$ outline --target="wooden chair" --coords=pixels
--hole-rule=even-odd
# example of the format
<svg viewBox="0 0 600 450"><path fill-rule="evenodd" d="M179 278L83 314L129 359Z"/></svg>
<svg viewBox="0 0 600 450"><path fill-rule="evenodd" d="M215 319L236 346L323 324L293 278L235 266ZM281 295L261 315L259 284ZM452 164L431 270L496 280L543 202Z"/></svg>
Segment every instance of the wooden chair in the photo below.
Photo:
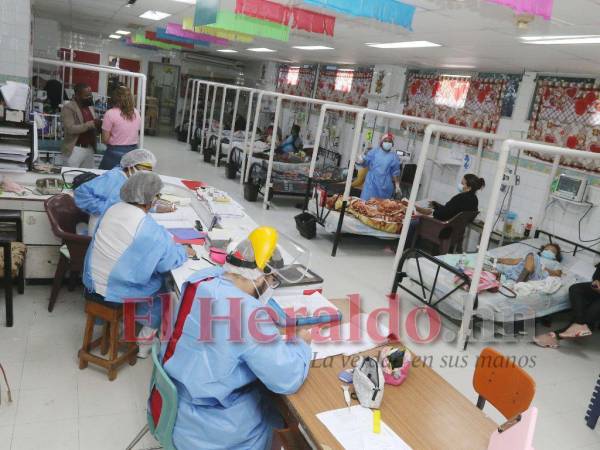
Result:
<svg viewBox="0 0 600 450"><path fill-rule="evenodd" d="M45 208L54 234L63 240L63 245L60 252L60 257L54 279L48 307L49 312L53 311L61 287L66 274L70 271L70 290L74 289L75 281L77 274L82 273L87 250L91 240L90 236L76 234L76 227L78 223L87 223L90 217L77 207L72 196L65 194L59 194L45 200Z"/></svg>
<svg viewBox="0 0 600 450"><path fill-rule="evenodd" d="M458 214L448 221L441 221L430 216L421 216L416 231L413 246L418 239L422 239L431 243L437 247L439 254L446 254L452 252L462 252L463 244L466 228L478 215L479 211L466 211Z"/></svg>
<svg viewBox="0 0 600 450"><path fill-rule="evenodd" d="M311 448L300 432L298 428L287 428L283 429L277 429L273 430L273 437L272 439L271 450L310 450Z"/></svg>
<svg viewBox="0 0 600 450"><path fill-rule="evenodd" d="M490 347L483 349L477 361L473 378L473 388L479 395L476 406L483 411L486 401L490 402L496 409L508 419L512 418L526 411L529 407L535 394L535 382L529 374L515 364L515 362Z"/></svg>
<svg viewBox="0 0 600 450"><path fill-rule="evenodd" d="M83 370L91 363L100 366L108 371L108 377L111 382L116 378L118 368L127 361L134 366L137 361L138 345L132 342L123 342L120 337L120 326L123 316L123 305L119 303L105 302L102 297L96 294L90 294L86 292L85 312L87 317L82 347L78 352L79 368ZM93 341L93 330L97 319L104 320L104 329L101 337ZM102 355L109 354L108 359L92 354L92 350L99 347ZM123 355L119 356L120 347L124 347Z"/></svg>

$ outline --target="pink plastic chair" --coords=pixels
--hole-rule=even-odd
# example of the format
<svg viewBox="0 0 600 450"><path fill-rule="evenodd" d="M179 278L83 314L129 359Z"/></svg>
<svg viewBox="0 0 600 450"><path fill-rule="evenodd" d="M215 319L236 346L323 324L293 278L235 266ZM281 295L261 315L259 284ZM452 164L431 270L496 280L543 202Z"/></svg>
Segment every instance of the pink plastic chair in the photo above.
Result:
<svg viewBox="0 0 600 450"><path fill-rule="evenodd" d="M536 424L538 411L536 407L530 407L528 410L521 414L518 422L501 432L502 426L491 435L488 450L534 450L533 445L533 440ZM506 422L510 423L511 421Z"/></svg>

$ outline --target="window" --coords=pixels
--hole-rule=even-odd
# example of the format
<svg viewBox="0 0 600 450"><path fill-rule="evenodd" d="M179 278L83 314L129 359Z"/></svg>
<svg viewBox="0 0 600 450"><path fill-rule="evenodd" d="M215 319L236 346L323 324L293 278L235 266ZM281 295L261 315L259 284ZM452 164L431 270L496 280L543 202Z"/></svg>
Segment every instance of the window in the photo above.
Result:
<svg viewBox="0 0 600 450"><path fill-rule="evenodd" d="M298 67L290 67L288 71L286 79L286 83L289 85L296 86L298 83L300 68Z"/></svg>
<svg viewBox="0 0 600 450"><path fill-rule="evenodd" d="M465 105L470 85L470 78L462 77L441 77L436 86L434 102L439 106L445 106L456 109L462 109Z"/></svg>
<svg viewBox="0 0 600 450"><path fill-rule="evenodd" d="M354 77L354 70L349 69L343 70L345 69L341 69L336 72L335 89L336 91L340 91L344 93L349 93L351 90Z"/></svg>

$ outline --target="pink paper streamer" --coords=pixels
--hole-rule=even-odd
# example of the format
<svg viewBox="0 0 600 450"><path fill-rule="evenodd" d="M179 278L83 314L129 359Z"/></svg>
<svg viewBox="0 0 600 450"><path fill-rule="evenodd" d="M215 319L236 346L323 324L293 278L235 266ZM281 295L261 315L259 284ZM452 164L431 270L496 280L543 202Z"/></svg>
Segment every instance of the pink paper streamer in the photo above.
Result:
<svg viewBox="0 0 600 450"><path fill-rule="evenodd" d="M553 4L553 0L486 0L490 3L500 4L501 5L506 6L512 9L518 14L530 14L540 16L546 20L550 20L552 16Z"/></svg>
<svg viewBox="0 0 600 450"><path fill-rule="evenodd" d="M201 33L197 33L192 31L183 29L182 25L175 23L168 23L166 27L166 33L171 35L200 41L207 42L218 45L226 46L230 43L228 40L205 34Z"/></svg>

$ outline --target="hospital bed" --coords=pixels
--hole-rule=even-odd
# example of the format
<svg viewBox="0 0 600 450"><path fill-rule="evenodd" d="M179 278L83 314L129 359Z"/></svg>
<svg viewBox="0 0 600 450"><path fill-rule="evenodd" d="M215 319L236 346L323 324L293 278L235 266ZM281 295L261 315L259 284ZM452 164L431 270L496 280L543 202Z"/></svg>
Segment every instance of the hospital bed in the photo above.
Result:
<svg viewBox="0 0 600 450"><path fill-rule="evenodd" d="M495 257L507 257L516 258L525 257L528 253L537 252L542 245L553 241L563 247L561 287L555 293L534 292L524 295L519 295L503 286L498 292L485 291L477 295L474 313L476 320L492 321L506 329L514 329L512 324L543 317L570 309L569 288L572 284L590 280L585 268L593 267L593 258L600 256L600 252L540 230L538 230L534 238L490 250L489 255ZM463 307L468 295L467 290L470 285L470 279L455 267L461 255L451 255L433 256L419 249L410 249L405 251L399 263L394 284L393 293L402 290L418 301L434 309L451 320L460 322L463 312Z"/></svg>
<svg viewBox="0 0 600 450"><path fill-rule="evenodd" d="M305 196L307 190L310 165L310 157L314 149L310 147L306 147L302 150L309 156L304 159L298 159L292 154L289 161L276 156L272 166L270 198L276 195L297 196ZM269 152L254 152L249 161L250 168L248 179L244 186L244 198L248 201L256 201L259 194L264 196L264 188L267 181ZM344 169L339 168L341 158L340 154L321 147L318 151L318 165L313 178L323 185L331 185L340 183L340 189L343 189L342 181L347 177Z"/></svg>

